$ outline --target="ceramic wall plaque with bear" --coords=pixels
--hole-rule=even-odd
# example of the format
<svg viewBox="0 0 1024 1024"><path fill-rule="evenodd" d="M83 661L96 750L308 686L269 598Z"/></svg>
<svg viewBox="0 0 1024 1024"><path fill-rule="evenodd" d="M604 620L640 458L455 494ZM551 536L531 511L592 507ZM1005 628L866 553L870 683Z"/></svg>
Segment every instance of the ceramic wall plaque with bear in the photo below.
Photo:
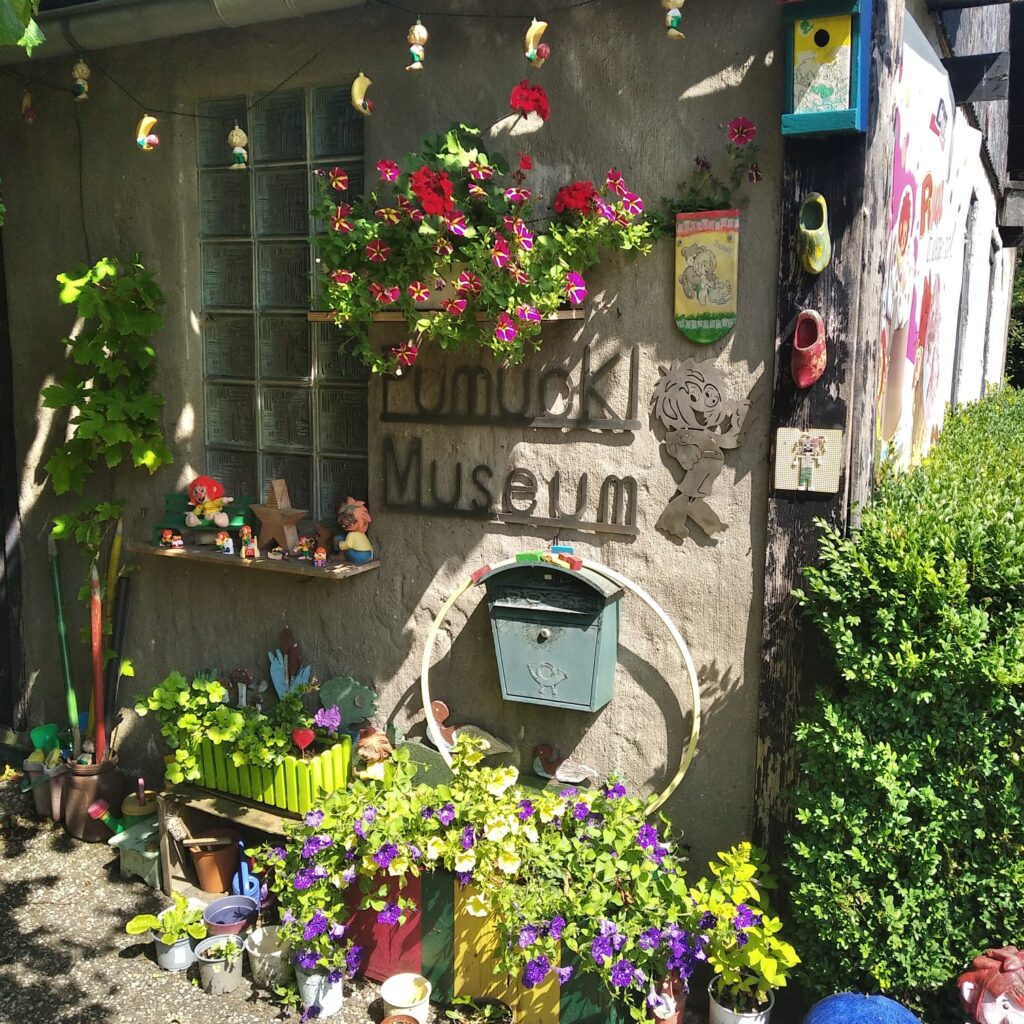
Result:
<svg viewBox="0 0 1024 1024"><path fill-rule="evenodd" d="M680 331L691 340L700 344L708 344L728 335L737 323L739 209L676 214L675 319Z"/></svg>

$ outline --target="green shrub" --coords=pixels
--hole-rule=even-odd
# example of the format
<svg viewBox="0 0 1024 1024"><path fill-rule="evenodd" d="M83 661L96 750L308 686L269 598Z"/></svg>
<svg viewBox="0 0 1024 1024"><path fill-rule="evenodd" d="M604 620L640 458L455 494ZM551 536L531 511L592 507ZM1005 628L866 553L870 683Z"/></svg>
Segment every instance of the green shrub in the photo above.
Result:
<svg viewBox="0 0 1024 1024"><path fill-rule="evenodd" d="M1014 387L1024 387L1024 249L1018 251L1013 289L1011 310L1008 331L1005 376Z"/></svg>
<svg viewBox="0 0 1024 1024"><path fill-rule="evenodd" d="M864 515L861 533L846 539L825 528L819 566L806 571L807 593L799 595L831 646L842 683L821 688L796 733L802 768L787 864L803 979L816 994L853 989L885 992L923 1012L930 1023L945 1019L950 1007L948 984L980 948L1024 941L1024 475L1024 393L1008 388L950 417L940 440L923 466L907 474L886 474Z"/></svg>

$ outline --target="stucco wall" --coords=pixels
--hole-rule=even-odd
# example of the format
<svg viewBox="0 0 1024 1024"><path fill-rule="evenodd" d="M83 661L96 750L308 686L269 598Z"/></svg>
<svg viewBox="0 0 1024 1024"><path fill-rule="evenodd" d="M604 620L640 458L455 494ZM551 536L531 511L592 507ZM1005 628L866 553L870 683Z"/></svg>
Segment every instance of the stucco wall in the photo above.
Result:
<svg viewBox="0 0 1024 1024"><path fill-rule="evenodd" d="M777 128L783 92L779 18L773 5L697 5L687 16L687 41L674 45L664 38L657 4L595 5L558 16L548 35L556 53L540 73L555 111L545 129L527 141L546 181L597 176L615 164L650 202L672 193L696 154L719 157L725 120L742 113L761 125L763 184L751 188L743 219L739 326L734 337L702 351L679 335L671 319L672 247L665 241L641 263L609 262L593 275L588 320L547 330L540 363L570 360L590 341L598 357L637 344L640 348L640 408L644 410L661 363L714 352L734 398L755 390L744 446L728 457L711 503L730 526L716 544L699 537L680 544L658 533L654 525L675 486L647 420L634 436L436 427L409 428L440 461L483 455L497 469L526 464L543 479L630 473L639 481L639 538L631 541L564 535L584 556L603 561L642 583L680 625L700 670L706 718L698 759L669 811L688 833L698 859L748 834L755 747L767 477L769 375L773 356L781 148ZM141 110L95 69L91 99L83 105L39 86L34 91L38 122L28 129L17 116L20 91L5 79L0 89L0 171L9 212L4 235L13 338L18 452L26 467L20 486L24 513L26 651L34 724L59 716L62 702L45 552L49 516L64 506L46 490L40 465L65 428L38 410L38 392L59 369L69 310L58 307L53 277L85 255L78 189L76 118L81 119L84 214L92 256L141 250L167 293L166 329L157 339L166 425L176 464L150 481L138 472L117 482L132 539L145 538L145 518L204 465L194 121L163 116L159 152L140 154L132 133ZM382 570L339 585L145 560L134 586L128 648L138 673L122 693L130 699L175 668L246 665L260 671L282 625L291 625L322 679L344 670L375 684L388 715L408 728L419 719L418 668L427 625L456 582L485 562L549 543L551 532L381 511L379 392L370 399L372 533L386 560ZM428 71L418 78L404 73L406 16L373 9L105 52L97 60L151 107L191 112L197 99L271 88L319 49L324 53L288 85L345 83L361 67L373 76L377 114L367 123L367 164L414 149L421 136L461 119L488 125L506 113L509 87L526 75L518 23L450 19L429 24ZM683 676L660 624L635 601L626 603L615 701L598 715L558 714L500 702L486 615L467 597L448 622L449 655L432 674L432 684L462 716L518 743L524 768L533 743L549 740L603 769L622 771L637 787L660 788L672 774L690 728ZM120 742L128 766L152 765L158 749L149 723L130 723ZM67 85L69 61L32 66L33 76ZM85 649L75 648L79 697L87 692ZM66 565L68 591L81 566Z"/></svg>

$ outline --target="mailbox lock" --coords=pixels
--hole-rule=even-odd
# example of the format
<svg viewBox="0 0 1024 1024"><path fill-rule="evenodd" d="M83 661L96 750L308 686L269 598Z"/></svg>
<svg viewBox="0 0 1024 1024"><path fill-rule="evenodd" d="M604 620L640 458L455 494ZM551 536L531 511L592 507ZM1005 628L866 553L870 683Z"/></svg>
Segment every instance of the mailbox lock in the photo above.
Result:
<svg viewBox="0 0 1024 1024"><path fill-rule="evenodd" d="M551 634L550 629L544 628L539 631L538 637L538 642L542 643L550 638Z"/></svg>

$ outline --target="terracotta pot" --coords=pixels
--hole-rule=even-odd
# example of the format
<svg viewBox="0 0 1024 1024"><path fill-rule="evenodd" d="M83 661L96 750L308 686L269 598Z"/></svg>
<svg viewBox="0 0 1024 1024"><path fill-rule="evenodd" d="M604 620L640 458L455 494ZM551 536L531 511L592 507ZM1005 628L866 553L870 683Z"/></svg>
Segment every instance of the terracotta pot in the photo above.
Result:
<svg viewBox="0 0 1024 1024"><path fill-rule="evenodd" d="M194 847L190 848L191 854L201 890L210 893L230 893L232 876L238 869L238 834L230 830L216 829L205 829L202 835L222 838L226 841L223 846Z"/></svg>
<svg viewBox="0 0 1024 1024"><path fill-rule="evenodd" d="M403 1013L401 1014L393 1014L386 1017L382 1022L382 1024L417 1024L416 1018Z"/></svg>
<svg viewBox="0 0 1024 1024"><path fill-rule="evenodd" d="M106 842L110 837L111 831L102 821L89 816L88 807L97 800L105 800L111 808L120 807L124 794L124 781L117 769L117 759L115 755L108 760L92 765L71 764L65 778L63 797L63 815L66 831L75 838L87 842Z"/></svg>

